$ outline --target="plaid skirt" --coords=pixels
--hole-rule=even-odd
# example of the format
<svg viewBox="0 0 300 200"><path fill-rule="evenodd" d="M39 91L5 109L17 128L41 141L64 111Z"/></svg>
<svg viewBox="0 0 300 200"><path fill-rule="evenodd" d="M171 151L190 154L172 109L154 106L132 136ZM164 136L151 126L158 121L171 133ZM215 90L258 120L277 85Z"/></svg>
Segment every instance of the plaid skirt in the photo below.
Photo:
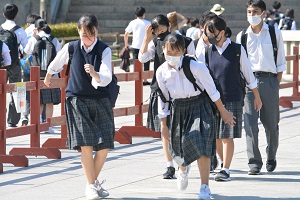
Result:
<svg viewBox="0 0 300 200"><path fill-rule="evenodd" d="M217 118L217 128L216 132L217 134L216 138L218 139L233 138L241 138L242 128L242 120L243 106L243 102L228 102L226 103L225 104L225 108L235 116L237 118L235 119L236 123L235 126L231 126L227 124L225 124L221 117L219 113L218 114L216 118Z"/></svg>
<svg viewBox="0 0 300 200"><path fill-rule="evenodd" d="M51 89L42 89L40 92L40 104L49 104L53 103L55 105L59 104L60 102L61 104L61 92L59 88L55 88Z"/></svg>
<svg viewBox="0 0 300 200"><path fill-rule="evenodd" d="M147 123L146 127L152 130L157 132L161 132L161 121L159 117L158 116L158 95L156 92L152 92L150 95L149 101L148 114L147 119ZM170 120L170 116L167 116L167 126L169 127Z"/></svg>
<svg viewBox="0 0 300 200"><path fill-rule="evenodd" d="M170 154L173 158L179 165L186 166L203 156L211 157L215 154L216 144L215 127L216 129L215 117L213 114L209 101L208 97L203 93L198 96L193 97L184 99L176 99L173 101L173 105L171 109L170 130L170 143L169 148Z"/></svg>
<svg viewBox="0 0 300 200"><path fill-rule="evenodd" d="M68 132L67 147L70 149L80 150L81 146L93 146L93 150L96 151L109 148L110 149L114 149L114 135L115 131L113 110L112 109L108 98L98 99L93 99L78 97L67 97L65 105L67 125Z"/></svg>

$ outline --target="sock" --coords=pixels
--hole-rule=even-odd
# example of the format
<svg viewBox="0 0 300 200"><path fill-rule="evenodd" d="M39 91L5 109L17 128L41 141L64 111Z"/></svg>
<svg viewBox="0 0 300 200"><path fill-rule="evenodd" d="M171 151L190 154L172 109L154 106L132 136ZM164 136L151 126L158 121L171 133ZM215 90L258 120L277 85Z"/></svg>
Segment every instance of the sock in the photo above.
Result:
<svg viewBox="0 0 300 200"><path fill-rule="evenodd" d="M167 167L174 167L173 161L168 161L167 163Z"/></svg>
<svg viewBox="0 0 300 200"><path fill-rule="evenodd" d="M228 174L230 174L230 172L228 168L222 168L222 170L223 170Z"/></svg>

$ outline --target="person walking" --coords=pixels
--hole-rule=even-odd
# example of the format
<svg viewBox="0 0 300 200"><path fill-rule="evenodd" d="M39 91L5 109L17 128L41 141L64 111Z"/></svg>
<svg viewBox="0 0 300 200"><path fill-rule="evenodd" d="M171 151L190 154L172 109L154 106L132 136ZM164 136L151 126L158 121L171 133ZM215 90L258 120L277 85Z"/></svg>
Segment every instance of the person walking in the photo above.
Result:
<svg viewBox="0 0 300 200"><path fill-rule="evenodd" d="M234 116L227 111L220 98L220 94L216 88L212 78L205 64L192 60L188 63L184 62L185 45L183 36L176 34L171 34L166 37L163 50L166 60L158 69L156 73L157 82L162 94L167 100L164 102L161 95L158 99L158 114L161 121L161 129L162 137L170 143L170 154L179 166L177 178L177 186L180 191L186 190L188 183L188 176L191 162L197 161L201 179L201 184L198 199L203 199L208 200L211 196L209 185L209 175L210 157L215 154L215 119L209 98L213 101L219 110L221 116L225 123L234 126ZM196 83L201 90L195 90L193 83L186 78L184 71L184 67L188 67L196 80ZM170 125L167 124L167 116L170 116ZM207 93L201 92L205 90Z"/></svg>
<svg viewBox="0 0 300 200"><path fill-rule="evenodd" d="M213 178L217 181L230 181L230 167L234 152L234 138L241 138L242 130L242 117L244 101L245 86L243 82L248 82L247 86L252 92L254 96L254 104L252 105L257 113L261 109L262 104L257 87L257 81L253 74L251 66L252 66L242 45L234 43L229 39L231 35L231 30L227 26L226 22L221 17L215 17L205 24L204 33L212 45L205 49L200 60L205 60L205 62L211 71L221 84L224 96L224 107L236 117L236 122L235 126L231 126L222 122L220 115L217 115L216 119L217 123L216 134L216 150L221 161L223 161L223 165L221 169Z"/></svg>
<svg viewBox="0 0 300 200"><path fill-rule="evenodd" d="M144 19L145 17L145 13L146 11L144 7L138 6L136 9L135 14L137 18L129 23L125 30L124 39L124 44L125 48L129 49L129 45L128 40L129 34L132 33L133 35L131 48L133 56L133 59L138 59L138 55L144 39L146 27L151 24L149 20ZM148 71L150 67L150 61L144 63L144 71ZM150 81L149 83L146 78L143 82L143 85L150 85Z"/></svg>
<svg viewBox="0 0 300 200"><path fill-rule="evenodd" d="M167 35L171 34L171 25L168 19L165 15L160 14L153 18L151 24L146 27L146 32L142 46L139 53L139 61L143 63L148 62L149 60L154 58L154 75L150 86L151 90L149 101L149 106L147 120L147 127L157 132L161 132L160 121L158 114L157 99L159 95L158 92L158 87L155 74L156 74L156 71L161 64L165 62L165 58L163 54L162 47L164 45L164 41ZM175 176L175 169L174 164L172 158L169 153L168 148L169 150L168 141L162 136L162 143L165 156L167 163L167 169L163 176L164 179L173 179ZM185 48L187 53L194 56L195 51L194 44L191 42L186 44ZM174 23L173 25L178 25Z"/></svg>
<svg viewBox="0 0 300 200"><path fill-rule="evenodd" d="M246 40L245 47L248 57L252 65L252 69L256 78L258 79L258 89L263 105L259 112L256 112L254 105L254 95L251 89L247 88L244 103L244 124L246 133L248 164L250 169L248 173L250 175L255 175L259 174L263 165L262 157L259 150L258 141L259 128L258 127L258 118L264 126L267 143L266 151L267 157L266 164L266 168L268 172L274 171L277 165L276 156L279 144L279 121L280 117L279 108L279 85L282 78L283 71L286 71L286 64L283 39L280 30L274 27L276 43L274 44L278 47L274 48L270 32L272 27L263 22L264 15L266 14L266 3L262 0L249 0L246 5L247 7L247 19L250 25L245 32L244 36L242 31L238 34L236 39L237 43L241 43ZM244 41L241 37L248 37Z"/></svg>
<svg viewBox="0 0 300 200"><path fill-rule="evenodd" d="M83 15L78 22L78 31L80 40L65 44L63 48L58 53L56 57L49 66L44 82L46 86L50 87L52 74L58 73L62 70L64 65L68 63L71 47L73 51L70 76L66 90L66 100L65 105L68 136L67 145L69 149L81 150L81 162L87 181L85 193L87 199L97 199L109 196L108 191L103 188L102 183L98 182L98 177L105 163L109 149L114 149L114 135L115 129L113 111L110 102L108 89L105 87L112 81L111 49L104 43L97 39L98 33L98 19L93 15ZM94 158L93 151L96 151Z"/></svg>

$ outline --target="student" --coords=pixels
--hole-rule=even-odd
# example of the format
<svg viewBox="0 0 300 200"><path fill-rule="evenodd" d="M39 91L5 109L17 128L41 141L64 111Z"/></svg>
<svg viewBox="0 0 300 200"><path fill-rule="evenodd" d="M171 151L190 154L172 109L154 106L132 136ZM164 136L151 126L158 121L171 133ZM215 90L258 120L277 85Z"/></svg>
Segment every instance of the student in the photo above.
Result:
<svg viewBox="0 0 300 200"><path fill-rule="evenodd" d="M157 69L161 64L165 62L165 58L163 54L162 47L164 44L164 40L166 36L170 34L171 27L168 18L164 15L161 14L154 17L150 25L147 25L146 32L142 46L139 53L139 61L143 63L148 62L149 60L154 58L154 75L152 79L151 88L147 121L147 127L159 133L161 129L160 126L160 121L158 116L157 99L158 95L157 90L158 88L155 74ZM163 175L163 179L170 179L174 178L175 172L174 164L170 155L168 151L168 141L162 137L162 142L165 155L167 162L167 171ZM187 49L187 53L194 56L195 50L194 45L191 41L185 48ZM178 25L174 23L173 25Z"/></svg>
<svg viewBox="0 0 300 200"><path fill-rule="evenodd" d="M14 30L14 32L16 36L17 46L15 46L14 45L15 49L10 49L11 61L11 66L8 67L9 72L8 75L8 79L9 83L21 82L21 69L19 65L19 54L18 52L20 43L24 48L26 46L28 39L27 41L27 36L25 32L22 28L17 26L15 22L16 19L18 14L18 7L14 4L9 3L4 6L3 11L3 16L4 16L6 20L1 26L4 30ZM11 94L11 101L9 104L9 108L8 112L7 121L9 127L16 127L20 120L20 113L17 113L14 100ZM9 46L8 44L9 48L12 48Z"/></svg>
<svg viewBox="0 0 300 200"><path fill-rule="evenodd" d="M230 126L222 121L220 116L217 115L216 122L217 120L216 137L216 149L219 156L223 162L223 166L220 172L217 173L214 178L217 181L231 181L229 168L234 154L234 138L241 138L242 128L242 117L245 86L242 84L241 73L242 73L248 83L247 87L251 90L254 95L254 104L252 105L257 113L261 109L262 104L257 87L257 82L254 76L251 68L251 64L243 47L233 42L229 39L231 35L231 31L227 26L225 21L219 17L215 17L205 25L204 33L208 38L209 42L213 45L208 48L212 51L207 51L208 60L205 60L205 50L202 55L205 61L214 75L219 81L223 91L225 102L223 102L226 109L236 117L236 122L235 126ZM240 48L240 56L237 56L237 48Z"/></svg>
<svg viewBox="0 0 300 200"><path fill-rule="evenodd" d="M58 105L61 101L60 89L59 88L55 88L53 89L45 89L40 91L40 109L41 113L39 114L42 114L44 108L44 104L45 104L46 112L46 118L52 117L53 115L53 105ZM34 32L35 36L30 38L24 50L25 55L30 55L33 53L35 45L37 42L36 36L42 37L50 38L51 29L47 24L47 22L43 19L38 19L35 23L35 28ZM53 43L56 49L56 52L60 51L61 47L59 42L57 38L53 38L51 42ZM48 133L53 134L54 132L53 128L49 127ZM30 74L28 74L29 78L30 80ZM58 78L57 74L56 77L54 78Z"/></svg>
<svg viewBox="0 0 300 200"><path fill-rule="evenodd" d="M151 24L150 21L144 19L145 17L145 13L146 11L144 7L140 6L136 8L135 14L137 17L135 20L131 21L127 27L126 26L124 37L124 44L126 48L129 48L128 41L128 36L131 32L133 35L131 48L133 55L133 59L138 59L138 55L145 35L146 26ZM149 61L145 63L144 64L144 71L149 71L150 61ZM143 85L150 85L150 81L149 83L146 78L143 82Z"/></svg>
<svg viewBox="0 0 300 200"><path fill-rule="evenodd" d="M26 19L26 25L28 25L28 26L25 30L25 31L27 35L28 39L33 35L35 27L35 23L38 19L42 19L41 18L39 15L35 14L29 14Z"/></svg>
<svg viewBox="0 0 300 200"><path fill-rule="evenodd" d="M281 3L278 1L274 1L272 7L273 7L274 17L275 22L277 25L278 27L280 20L284 18L284 14L281 12L280 11L281 7Z"/></svg>
<svg viewBox="0 0 300 200"><path fill-rule="evenodd" d="M191 38L193 40L199 39L201 35L201 31L199 27L199 19L195 18L192 18L190 19L191 27L187 30L186 35L186 36Z"/></svg>
<svg viewBox="0 0 300 200"><path fill-rule="evenodd" d="M186 32L190 27L190 19L192 18L187 17L186 19L186 23L184 24L183 25L180 29L179 31L182 35L186 36Z"/></svg>
<svg viewBox="0 0 300 200"><path fill-rule="evenodd" d="M278 27L278 24L275 22L274 17L274 12L271 10L267 10L266 12L266 16L264 20L265 23L269 25Z"/></svg>
<svg viewBox="0 0 300 200"><path fill-rule="evenodd" d="M296 25L296 21L294 19L294 9L287 9L285 15L285 17L284 18L280 20L278 28L281 30L297 30Z"/></svg>
<svg viewBox="0 0 300 200"><path fill-rule="evenodd" d="M209 11L205 11L201 16L199 21L200 29L202 33L200 38L198 39L200 40L195 40L194 42L196 50L196 52L195 54L198 61L204 62L202 59L201 61L199 57L205 48L205 47L210 45L210 44L206 35L204 33L203 35L205 24L212 19L217 16L215 13Z"/></svg>
<svg viewBox="0 0 300 200"><path fill-rule="evenodd" d="M190 165L193 161L197 160L199 170L201 179L201 185L198 199L210 199L211 194L209 187L209 174L210 158L215 152L215 117L212 111L209 98L215 103L224 122L232 126L235 125L234 116L227 111L220 99L220 95L216 88L207 68L204 64L193 60L190 61L190 69L196 80L197 85L207 92L208 96L198 90L195 91L193 84L187 80L183 71L183 57L185 50L184 38L180 35L176 34L171 34L166 37L163 50L166 60L157 70L156 75L157 81L162 93L167 100L172 100L172 106L169 102L164 103L160 96L158 102L158 112L161 123L161 129L162 137L170 143L170 153L172 157L177 163L179 167L177 178L177 186L180 191L185 190L188 185L188 177ZM167 125L167 116L170 116L170 126Z"/></svg>
<svg viewBox="0 0 300 200"><path fill-rule="evenodd" d="M258 81L258 86L259 92L263 105L260 111L256 113L254 106L254 96L253 91L247 88L244 103L244 123L246 134L247 146L248 164L250 169L248 173L250 175L255 175L259 174L263 165L261 154L259 150L258 141L259 128L258 127L258 118L264 126L267 142L266 155L267 153L266 167L267 171L271 172L275 170L277 163L276 157L279 141L279 85L282 78L282 74L286 69L286 64L283 39L280 30L275 27L275 31L277 46L277 53L275 57L268 25L263 22L263 18L266 13L266 3L262 0L249 0L247 3L247 18L250 25L246 31L247 37L246 50L249 59L252 64L252 69ZM241 43L242 32L237 35L237 43ZM276 62L274 61L277 56Z"/></svg>
<svg viewBox="0 0 300 200"><path fill-rule="evenodd" d="M25 31L27 35L27 39L31 38L36 31L33 30L37 29L35 27L35 23L38 19L42 19L41 18L39 15L33 14L29 14L26 19L27 26L28 25L29 25L25 30ZM30 91L26 91L26 111L21 114L22 115L21 118L22 126L24 126L28 124L29 118L28 116L30 112ZM24 69L23 71L23 75L22 77L24 82L30 81L30 74L26 73ZM26 56L23 54L24 64L26 61L26 59L30 59ZM24 50L23 48L23 52L24 54ZM22 68L22 63L21 66Z"/></svg>
<svg viewBox="0 0 300 200"><path fill-rule="evenodd" d="M105 44L97 39L98 31L98 19L93 15L84 15L79 19L78 26L78 31L80 40L65 44L61 51L59 51L56 57L50 65L44 82L46 86L50 87L52 74L60 73L64 65L68 63L69 58L69 54L68 50L70 45L74 48L72 60L70 76L66 90L66 117L68 129L68 136L67 145L69 149L81 150L81 160L83 169L87 179L87 183L85 193L87 199L96 199L103 197L107 197L109 194L102 186L97 179L106 159L109 149L114 149L114 120L113 111L110 103L108 89L105 87L112 81L111 53L111 49ZM94 158L93 151L96 151ZM99 54L103 57L98 56Z"/></svg>

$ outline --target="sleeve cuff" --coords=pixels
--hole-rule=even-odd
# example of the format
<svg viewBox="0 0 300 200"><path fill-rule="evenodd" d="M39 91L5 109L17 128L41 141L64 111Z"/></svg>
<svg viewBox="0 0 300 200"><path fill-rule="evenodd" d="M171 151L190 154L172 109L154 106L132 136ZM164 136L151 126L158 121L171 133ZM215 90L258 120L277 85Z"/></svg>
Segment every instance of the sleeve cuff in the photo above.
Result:
<svg viewBox="0 0 300 200"><path fill-rule="evenodd" d="M210 96L211 100L214 102L218 100L219 98L220 100L220 94L217 90L217 92Z"/></svg>
<svg viewBox="0 0 300 200"><path fill-rule="evenodd" d="M249 87L251 90L257 87L257 80L256 80L252 83L251 83L248 85L246 86Z"/></svg>
<svg viewBox="0 0 300 200"><path fill-rule="evenodd" d="M158 116L161 120L161 118L166 118L169 114L170 116L170 111L166 111L168 112L160 113L159 112Z"/></svg>

